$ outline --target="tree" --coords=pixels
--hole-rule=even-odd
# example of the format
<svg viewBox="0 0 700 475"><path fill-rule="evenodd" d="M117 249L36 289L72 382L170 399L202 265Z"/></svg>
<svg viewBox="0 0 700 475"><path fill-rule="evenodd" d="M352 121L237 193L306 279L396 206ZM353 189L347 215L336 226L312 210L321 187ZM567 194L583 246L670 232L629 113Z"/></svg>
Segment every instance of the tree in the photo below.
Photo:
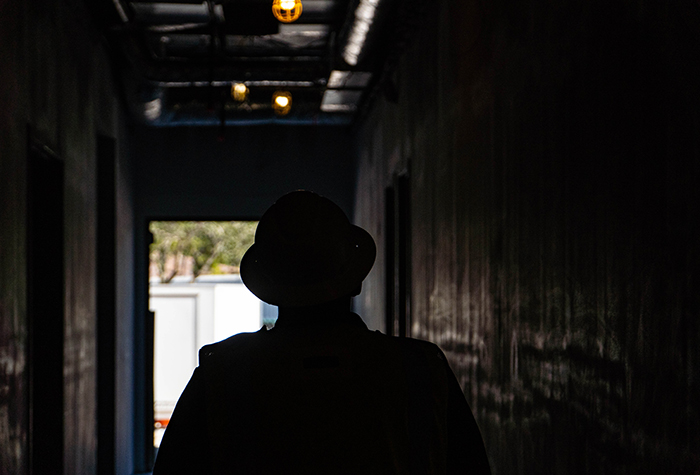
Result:
<svg viewBox="0 0 700 475"><path fill-rule="evenodd" d="M183 265L189 261L192 266L192 280L211 271L219 273L221 267L237 268L246 250L252 245L257 222L232 221L228 222L154 221L149 225L154 238L150 251L151 261L156 263L161 282L168 283L183 270Z"/></svg>

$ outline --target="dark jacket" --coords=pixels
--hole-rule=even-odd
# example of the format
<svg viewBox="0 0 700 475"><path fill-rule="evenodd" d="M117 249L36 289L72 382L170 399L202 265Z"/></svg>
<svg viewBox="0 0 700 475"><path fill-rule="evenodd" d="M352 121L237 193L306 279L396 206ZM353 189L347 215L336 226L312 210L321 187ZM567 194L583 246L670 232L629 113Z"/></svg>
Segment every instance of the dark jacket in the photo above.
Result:
<svg viewBox="0 0 700 475"><path fill-rule="evenodd" d="M390 337L368 329L356 314L328 316L323 325L281 318L273 330L238 335L200 349L200 363L179 400L161 444L153 475L195 474L489 474L489 466L479 430L459 386L438 346L420 340Z"/></svg>

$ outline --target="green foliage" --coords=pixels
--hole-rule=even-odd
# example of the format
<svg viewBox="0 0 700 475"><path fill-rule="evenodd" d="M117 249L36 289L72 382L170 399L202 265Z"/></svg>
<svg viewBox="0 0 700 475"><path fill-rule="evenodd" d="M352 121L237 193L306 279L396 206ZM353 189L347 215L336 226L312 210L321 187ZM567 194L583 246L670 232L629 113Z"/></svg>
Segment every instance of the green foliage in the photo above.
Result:
<svg viewBox="0 0 700 475"><path fill-rule="evenodd" d="M253 243L257 222L233 221L229 222L159 221L152 221L149 226L154 239L150 249L150 260L156 263L161 282L166 283L171 281L189 259L192 264L193 281L199 275L209 273L225 273L225 267L237 268L245 252Z"/></svg>

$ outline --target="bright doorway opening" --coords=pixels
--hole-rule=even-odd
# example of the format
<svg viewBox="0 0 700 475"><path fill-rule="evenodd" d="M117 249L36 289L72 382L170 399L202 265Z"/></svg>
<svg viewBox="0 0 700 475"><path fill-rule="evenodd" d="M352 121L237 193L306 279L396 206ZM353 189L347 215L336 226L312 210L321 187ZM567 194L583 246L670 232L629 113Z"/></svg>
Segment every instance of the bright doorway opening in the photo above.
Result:
<svg viewBox="0 0 700 475"><path fill-rule="evenodd" d="M154 357L153 380L154 410L154 448L158 448L177 401L198 363L198 351L204 345L225 339L237 333L258 331L263 324L271 328L276 320L276 308L263 303L243 285L239 273L240 259L253 242L257 222L243 221L152 221L149 227L153 237L150 253L149 280L149 308L154 314Z"/></svg>

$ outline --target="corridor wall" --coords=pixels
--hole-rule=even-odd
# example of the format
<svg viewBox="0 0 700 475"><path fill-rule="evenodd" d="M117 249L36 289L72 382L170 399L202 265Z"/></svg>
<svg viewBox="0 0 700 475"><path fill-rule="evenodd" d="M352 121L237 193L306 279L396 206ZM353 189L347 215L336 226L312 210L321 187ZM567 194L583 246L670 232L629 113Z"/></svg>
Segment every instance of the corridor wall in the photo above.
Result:
<svg viewBox="0 0 700 475"><path fill-rule="evenodd" d="M98 136L115 145L111 168L105 172L113 177L113 223L107 223L115 234L112 252L116 275L113 284L115 310L109 318L114 326L113 338L120 342L111 362L110 378L119 397L112 396L112 420L104 419L99 423L123 434L131 434L131 406L132 366L131 359L133 287L132 210L129 176L125 161L126 150L124 121L114 89L106 50L85 10L85 3L71 0L26 2L10 0L0 2L0 474L26 474L33 463L33 473L95 474L98 470L97 450L106 440L98 435L97 326L109 316L97 314L97 285L104 276L97 275L97 213L98 199L97 174ZM34 268L57 277L51 284L59 287L63 318L55 335L59 383L44 394L32 394L33 371L42 363L28 359L31 334L49 323L43 315L35 315L32 329L28 314L28 232L28 156L32 147L50 160L60 163L64 180L57 174L54 179L63 196L61 234L47 237L63 243L63 269L51 269L38 263ZM107 452L117 459L111 473L132 473L132 438L112 434ZM57 426L43 420L32 420L39 399L63 401L56 409ZM39 437L56 448L50 467L42 466L31 443ZM58 196L41 196L42 189L35 194L45 201L59 200ZM99 473L110 473L109 464ZM110 147L102 150L109 159Z"/></svg>
<svg viewBox="0 0 700 475"><path fill-rule="evenodd" d="M442 0L408 13L420 17L415 38L390 63L381 89L390 92L379 99L357 137L359 167L354 220L371 231L380 248L377 263L365 284L358 308L374 328L385 329L387 232L396 232L384 202L399 174L407 177L410 190L410 312L407 325L411 336L434 341L446 352L482 429L494 474L568 474L697 473L700 466L700 327L698 323L700 251L700 119L699 4L691 2L539 2Z"/></svg>

